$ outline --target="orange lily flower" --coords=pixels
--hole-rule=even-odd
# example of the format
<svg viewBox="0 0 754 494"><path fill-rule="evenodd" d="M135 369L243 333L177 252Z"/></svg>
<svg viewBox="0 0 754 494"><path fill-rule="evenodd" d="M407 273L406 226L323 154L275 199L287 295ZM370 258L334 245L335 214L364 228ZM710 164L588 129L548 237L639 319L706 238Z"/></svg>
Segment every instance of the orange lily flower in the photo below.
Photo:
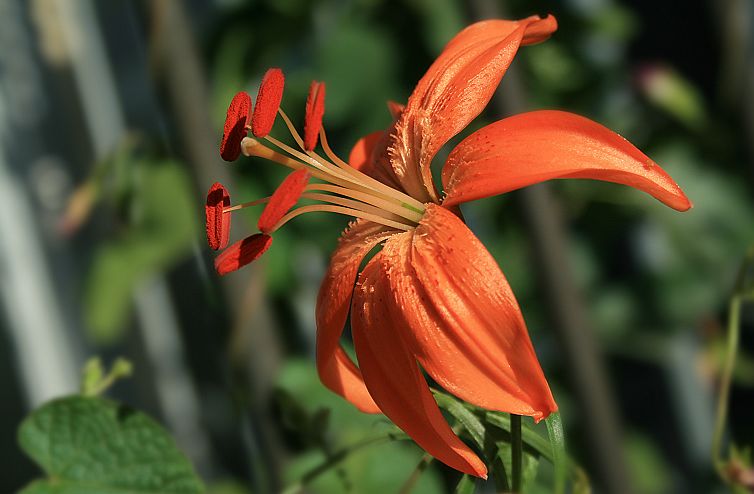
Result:
<svg viewBox="0 0 754 494"><path fill-rule="evenodd" d="M452 150L442 170L442 194L433 182L430 165L438 150L483 111L520 46L545 41L557 28L555 17L530 17L519 21L491 20L472 24L454 37L418 84L405 106L389 104L394 120L388 130L372 133L355 144L347 164L333 154L321 126L324 109L324 83L313 83L307 104L305 140L297 132L279 106L283 77L265 77L252 121L259 118L264 132L253 131L256 138L243 137L254 125L248 125L248 95L235 98L228 113L222 156L260 156L296 170L270 198L228 208L228 192L214 185L207 206L208 237L213 246L221 245L230 224L222 215L248 205L268 202L258 233L230 247L219 258L218 271L225 274L260 256L269 246L275 231L291 219L305 213L323 211L349 215L358 218L343 233L321 287L316 306L317 336L317 369L324 384L366 413L384 413L428 452L446 464L465 473L486 477L486 467L476 454L453 433L434 400L422 370L447 391L468 402L484 408L543 419L558 409L536 356L516 299L495 260L459 217L457 205L555 178L589 178L633 186L681 212L692 206L677 184L655 163L622 137L586 118L560 111L537 111L506 118L474 132ZM301 150L297 150L268 135L277 111L283 118ZM339 343L350 310L357 366ZM379 245L383 246L358 273L363 259ZM300 198L318 202L289 211ZM318 135L328 160L314 152ZM263 140L285 152L272 150Z"/></svg>

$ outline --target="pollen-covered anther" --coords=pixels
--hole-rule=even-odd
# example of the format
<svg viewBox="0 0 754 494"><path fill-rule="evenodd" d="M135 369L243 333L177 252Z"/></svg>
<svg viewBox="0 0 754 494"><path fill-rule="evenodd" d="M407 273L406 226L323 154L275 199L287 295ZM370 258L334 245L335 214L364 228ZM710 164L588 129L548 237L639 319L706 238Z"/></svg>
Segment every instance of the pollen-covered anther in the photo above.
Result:
<svg viewBox="0 0 754 494"><path fill-rule="evenodd" d="M215 260L215 268L217 273L222 276L237 270L246 265L258 259L268 250L272 243L272 237L262 233L257 233L233 244L221 253Z"/></svg>
<svg viewBox="0 0 754 494"><path fill-rule="evenodd" d="M276 225L296 203L301 196L310 179L311 175L306 169L300 169L289 174L271 196L260 217L257 225L259 230L264 233L271 233Z"/></svg>
<svg viewBox="0 0 754 494"><path fill-rule="evenodd" d="M306 103L306 110L304 126L304 146L307 151L311 151L316 147L324 113L324 104L326 88L323 82L312 81Z"/></svg>
<svg viewBox="0 0 754 494"><path fill-rule="evenodd" d="M226 161L235 161L241 153L241 141L246 136L249 119L251 111L251 97L245 92L238 92L232 99L227 111L222 139L220 145L220 155Z"/></svg>
<svg viewBox="0 0 754 494"><path fill-rule="evenodd" d="M282 71L278 68L272 68L267 71L262 80L257 96L251 124L253 134L258 137L265 137L271 131L282 99L285 79Z"/></svg>
<svg viewBox="0 0 754 494"><path fill-rule="evenodd" d="M225 187L219 183L214 183L208 191L205 208L206 230L207 239L209 247L214 250L218 250L226 247L229 241L231 222L231 215L223 210L230 206L230 199L229 194Z"/></svg>

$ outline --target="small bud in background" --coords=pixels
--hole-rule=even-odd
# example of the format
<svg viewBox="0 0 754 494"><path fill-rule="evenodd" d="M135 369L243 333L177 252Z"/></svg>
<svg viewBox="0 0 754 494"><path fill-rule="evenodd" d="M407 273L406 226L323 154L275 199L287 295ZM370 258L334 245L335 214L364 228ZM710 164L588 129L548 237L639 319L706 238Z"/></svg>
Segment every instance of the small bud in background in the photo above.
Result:
<svg viewBox="0 0 754 494"><path fill-rule="evenodd" d="M58 230L60 234L67 237L76 233L87 220L89 217L98 197L98 188L92 180L88 180L76 188L70 196L64 212L58 223Z"/></svg>
<svg viewBox="0 0 754 494"><path fill-rule="evenodd" d="M673 68L667 65L659 63L644 64L638 69L636 79L640 90L650 103L667 113L688 127L697 130L703 127L706 117L706 111L704 107L703 99L698 89Z"/></svg>

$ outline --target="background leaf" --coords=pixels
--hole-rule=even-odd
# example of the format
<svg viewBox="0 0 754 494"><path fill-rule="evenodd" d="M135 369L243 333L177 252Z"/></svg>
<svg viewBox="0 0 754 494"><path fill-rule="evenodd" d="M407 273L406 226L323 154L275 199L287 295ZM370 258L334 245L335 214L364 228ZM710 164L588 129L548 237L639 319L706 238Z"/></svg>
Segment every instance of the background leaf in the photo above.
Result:
<svg viewBox="0 0 754 494"><path fill-rule="evenodd" d="M18 437L21 448L47 473L48 479L34 482L23 490L21 494L190 494L204 492L204 488L189 462L165 430L145 414L116 403L102 399L75 396L52 401L31 414L20 426Z"/></svg>

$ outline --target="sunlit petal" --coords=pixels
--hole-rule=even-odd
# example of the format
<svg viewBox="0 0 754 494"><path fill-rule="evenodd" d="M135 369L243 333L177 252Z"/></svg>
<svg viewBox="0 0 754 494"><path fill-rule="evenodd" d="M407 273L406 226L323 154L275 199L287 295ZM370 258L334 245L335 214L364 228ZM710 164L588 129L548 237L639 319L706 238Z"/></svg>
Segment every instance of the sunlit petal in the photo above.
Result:
<svg viewBox="0 0 754 494"><path fill-rule="evenodd" d="M321 285L316 306L317 336L317 367L322 382L329 388L344 397L361 410L370 413L379 413L379 409L374 403L364 385L360 372L340 345L340 338L346 322L358 269L365 255L379 243L395 233L395 230L370 222L358 220L345 232L332 256L330 265Z"/></svg>
<svg viewBox="0 0 754 494"><path fill-rule="evenodd" d="M361 370L370 393L384 414L414 439L416 443L437 459L458 470L477 476L486 477L486 467L476 454L455 435L440 411L414 358L408 351L398 334L399 328L395 327L389 313L385 309L385 303L391 295L387 281L378 268L379 253L367 266L361 274L359 284L354 294L352 324L354 342ZM407 236L411 234L405 233L400 236Z"/></svg>
<svg viewBox="0 0 754 494"><path fill-rule="evenodd" d="M470 135L451 152L443 170L442 179L446 195L443 205L449 206L510 191L554 178L576 178L600 180L628 185L648 193L672 208L682 211L691 208L691 203L681 189L664 170L624 138L601 125L584 117L561 111L536 111L513 116L491 124Z"/></svg>
<svg viewBox="0 0 754 494"><path fill-rule="evenodd" d="M381 268L389 282L391 295L385 302L385 309L390 312L390 323L403 337L405 342L425 370L445 389L466 401L485 408L530 416L539 420L558 410L533 348L517 302L503 274L495 261L481 243L459 218L444 208L430 204L425 215L415 232L394 237L387 241L381 255Z"/></svg>
<svg viewBox="0 0 754 494"><path fill-rule="evenodd" d="M553 16L542 19L536 16L518 21L492 20L476 23L463 30L450 42L417 85L399 119L390 145L392 164L405 189L415 197L435 201L437 197L432 180L430 165L433 157L446 142L464 128L483 111L497 87L520 46L544 41L558 26ZM421 184L424 190L416 191L417 184Z"/></svg>

